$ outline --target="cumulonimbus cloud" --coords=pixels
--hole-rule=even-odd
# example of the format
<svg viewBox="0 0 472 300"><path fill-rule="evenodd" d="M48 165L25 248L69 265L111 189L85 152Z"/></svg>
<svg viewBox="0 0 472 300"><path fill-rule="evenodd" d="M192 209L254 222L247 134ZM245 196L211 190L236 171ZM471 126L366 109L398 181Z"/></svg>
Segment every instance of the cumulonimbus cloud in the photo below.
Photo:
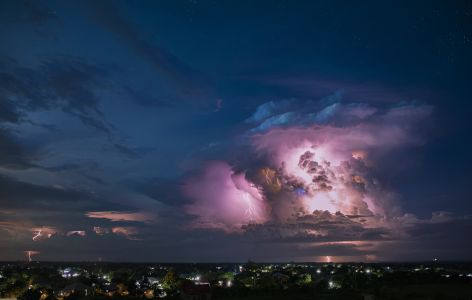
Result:
<svg viewBox="0 0 472 300"><path fill-rule="evenodd" d="M403 148L422 145L425 141L422 131L432 114L432 107L427 105L407 104L389 108L378 108L362 103L343 104L339 103L329 103L324 106L316 106L311 110L305 106L294 108L294 101L284 101L279 103L271 102L261 105L254 114L245 122L251 126L248 135L258 163L243 170L236 163L232 166L225 162L215 162L208 164L200 177L189 179L184 186L184 193L194 201L185 207L186 212L197 217L192 224L193 227L218 228L227 231L236 228L243 228L247 231L267 226L273 230L291 232L291 236L295 237L308 232L319 237L326 235L334 236L337 222L342 219L349 228L367 228L366 234L379 233L378 238L392 237L380 228L393 228L389 221L403 214L395 198L395 192L385 189L379 179L374 176L378 161ZM305 217L318 219L325 210L334 229L317 228L312 221L308 227L299 224L307 224ZM257 213L252 219L248 217L248 203L254 203ZM293 233L296 228L302 231Z"/></svg>

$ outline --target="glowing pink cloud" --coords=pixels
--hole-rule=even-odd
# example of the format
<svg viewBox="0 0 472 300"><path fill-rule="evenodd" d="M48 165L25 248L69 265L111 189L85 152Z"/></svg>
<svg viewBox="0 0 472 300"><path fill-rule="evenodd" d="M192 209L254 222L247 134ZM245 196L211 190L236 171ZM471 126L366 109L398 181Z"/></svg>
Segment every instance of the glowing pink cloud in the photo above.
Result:
<svg viewBox="0 0 472 300"><path fill-rule="evenodd" d="M70 237L71 236L77 236L84 237L86 236L86 232L82 230L76 230L74 231L68 231L66 234L66 236Z"/></svg>
<svg viewBox="0 0 472 300"><path fill-rule="evenodd" d="M113 234L119 235L131 240L137 240L137 239L136 235L140 232L139 231L136 227L125 227L121 226L119 227L113 227L111 230Z"/></svg>
<svg viewBox="0 0 472 300"><path fill-rule="evenodd" d="M86 216L90 218L107 219L113 222L122 221L145 222L143 223L154 223L156 220L156 216L153 214L145 212L131 212L109 211L92 211L86 213Z"/></svg>
<svg viewBox="0 0 472 300"><path fill-rule="evenodd" d="M201 177L193 178L186 182L183 188L185 194L195 201L185 207L186 212L197 217L195 221L192 225L193 227L222 229L226 231L239 231L244 224L253 223L261 223L268 220L268 209L260 189L246 179L244 173L235 173L227 163L223 162L213 162L208 165Z"/></svg>
<svg viewBox="0 0 472 300"><path fill-rule="evenodd" d="M139 229L135 227L127 226L118 226L110 228L96 226L92 228L94 229L93 230L97 235L101 236L109 234L113 234L121 236L131 240L137 240L136 234L137 236L139 233Z"/></svg>

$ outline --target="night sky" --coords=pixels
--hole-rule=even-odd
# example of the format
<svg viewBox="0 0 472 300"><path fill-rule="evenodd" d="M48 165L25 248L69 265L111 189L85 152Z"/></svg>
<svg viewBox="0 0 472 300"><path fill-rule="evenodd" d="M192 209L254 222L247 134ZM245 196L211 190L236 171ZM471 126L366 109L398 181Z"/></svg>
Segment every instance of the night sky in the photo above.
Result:
<svg viewBox="0 0 472 300"><path fill-rule="evenodd" d="M353 261L472 260L472 133L472 1L19 1L13 0L0 2L0 260L24 260L29 250L37 260L199 262L248 261Z"/></svg>

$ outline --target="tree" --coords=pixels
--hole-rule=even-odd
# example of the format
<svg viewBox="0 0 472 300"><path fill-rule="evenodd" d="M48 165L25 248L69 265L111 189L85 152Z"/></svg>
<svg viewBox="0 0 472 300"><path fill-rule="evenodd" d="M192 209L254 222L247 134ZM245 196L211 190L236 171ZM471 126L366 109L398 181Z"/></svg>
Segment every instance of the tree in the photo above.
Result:
<svg viewBox="0 0 472 300"><path fill-rule="evenodd" d="M179 283L179 278L176 274L173 269L170 269L166 274L163 280L163 287L168 290L173 290L177 289L178 281Z"/></svg>
<svg viewBox="0 0 472 300"><path fill-rule="evenodd" d="M322 279L316 284L315 289L318 291L324 291L328 289L329 285L328 286L328 281L324 279Z"/></svg>

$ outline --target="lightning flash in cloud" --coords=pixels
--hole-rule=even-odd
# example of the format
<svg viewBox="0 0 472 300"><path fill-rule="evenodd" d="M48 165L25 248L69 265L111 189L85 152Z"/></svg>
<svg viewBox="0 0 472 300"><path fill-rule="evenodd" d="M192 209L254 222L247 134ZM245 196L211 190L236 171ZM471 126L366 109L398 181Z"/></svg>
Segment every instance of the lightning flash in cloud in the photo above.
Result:
<svg viewBox="0 0 472 300"><path fill-rule="evenodd" d="M58 233L58 231L56 228L52 227L39 227L37 228L32 228L31 230L33 234L32 240L35 241L37 241L43 238L46 239L50 238L54 235Z"/></svg>

